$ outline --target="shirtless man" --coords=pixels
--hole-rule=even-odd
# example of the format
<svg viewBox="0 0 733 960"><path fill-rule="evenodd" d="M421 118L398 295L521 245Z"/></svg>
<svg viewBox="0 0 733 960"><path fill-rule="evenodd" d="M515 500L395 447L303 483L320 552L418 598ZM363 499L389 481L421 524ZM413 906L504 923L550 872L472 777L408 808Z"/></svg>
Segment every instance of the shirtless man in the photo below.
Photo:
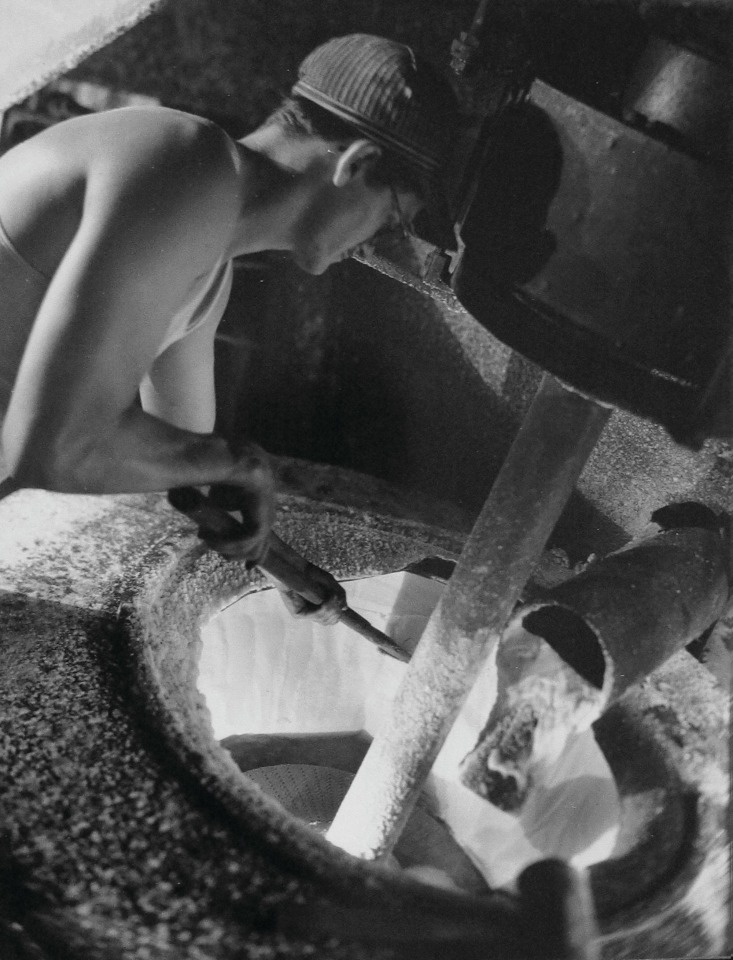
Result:
<svg viewBox="0 0 733 960"><path fill-rule="evenodd" d="M302 270L318 275L386 227L404 227L428 201L450 141L457 107L448 84L405 46L373 36L352 35L324 43L302 62L292 96L260 127L238 142L208 120L164 107L124 108L65 121L16 146L0 158L0 476L5 492L22 487L91 494L156 491L187 485L225 484L240 487L252 535L236 545L237 555L256 561L266 552L273 515L273 474L266 453L252 442L234 450L215 431L214 336L228 299L234 257L264 250L288 251ZM343 596L336 582L323 572L324 613Z"/></svg>

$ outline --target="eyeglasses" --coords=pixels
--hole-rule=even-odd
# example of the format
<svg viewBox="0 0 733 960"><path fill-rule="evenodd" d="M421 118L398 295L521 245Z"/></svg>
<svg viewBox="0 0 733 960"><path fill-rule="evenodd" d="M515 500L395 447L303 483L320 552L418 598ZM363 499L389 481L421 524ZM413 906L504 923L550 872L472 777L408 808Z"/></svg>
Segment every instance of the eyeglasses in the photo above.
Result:
<svg viewBox="0 0 733 960"><path fill-rule="evenodd" d="M381 241L400 241L415 236L412 224L405 215L400 203L398 195L394 185L390 183L390 188L392 203L392 211L396 216L396 222L391 222L378 229L371 239Z"/></svg>

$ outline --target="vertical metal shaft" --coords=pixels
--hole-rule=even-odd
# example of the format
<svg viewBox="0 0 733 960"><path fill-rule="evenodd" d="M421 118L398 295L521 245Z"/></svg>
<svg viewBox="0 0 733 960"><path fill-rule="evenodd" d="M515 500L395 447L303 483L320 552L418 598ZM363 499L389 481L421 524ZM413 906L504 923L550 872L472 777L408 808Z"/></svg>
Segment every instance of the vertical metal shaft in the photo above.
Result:
<svg viewBox="0 0 733 960"><path fill-rule="evenodd" d="M480 670L494 646L609 416L610 409L573 391L546 374L505 461L436 610L429 621L380 733L375 738L327 834L329 840L356 856L371 860L389 853L399 837L441 747Z"/></svg>

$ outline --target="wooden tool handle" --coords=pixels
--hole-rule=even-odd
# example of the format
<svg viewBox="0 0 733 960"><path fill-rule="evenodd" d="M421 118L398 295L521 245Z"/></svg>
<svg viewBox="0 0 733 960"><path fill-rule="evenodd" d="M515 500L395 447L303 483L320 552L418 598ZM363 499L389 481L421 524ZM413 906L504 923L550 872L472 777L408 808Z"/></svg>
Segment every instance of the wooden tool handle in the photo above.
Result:
<svg viewBox="0 0 733 960"><path fill-rule="evenodd" d="M168 494L168 500L174 508L181 512L198 525L204 536L220 539L236 539L244 537L244 526L226 510L213 504L202 492L192 486L171 489ZM277 579L289 589L298 593L311 603L322 603L323 596L315 590L312 582L305 573L277 551L276 541L271 539L266 555L257 565L266 573Z"/></svg>
<svg viewBox="0 0 733 960"><path fill-rule="evenodd" d="M217 538L234 539L241 537L243 533L243 525L225 510L212 504L208 498L195 487L186 486L169 490L167 496L168 502L177 510L185 515L209 534Z"/></svg>

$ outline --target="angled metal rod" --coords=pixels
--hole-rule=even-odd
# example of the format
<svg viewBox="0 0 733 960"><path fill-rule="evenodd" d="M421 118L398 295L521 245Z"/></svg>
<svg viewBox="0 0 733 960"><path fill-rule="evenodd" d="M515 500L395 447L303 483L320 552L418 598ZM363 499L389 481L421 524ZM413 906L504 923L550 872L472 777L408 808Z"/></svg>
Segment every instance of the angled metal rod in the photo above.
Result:
<svg viewBox="0 0 733 960"><path fill-rule="evenodd" d="M551 533L610 414L610 408L580 395L546 374L435 611L430 618L380 733L376 736L327 834L329 841L364 859L376 859L389 853L399 837L436 758L480 670L493 649L532 570Z"/></svg>

